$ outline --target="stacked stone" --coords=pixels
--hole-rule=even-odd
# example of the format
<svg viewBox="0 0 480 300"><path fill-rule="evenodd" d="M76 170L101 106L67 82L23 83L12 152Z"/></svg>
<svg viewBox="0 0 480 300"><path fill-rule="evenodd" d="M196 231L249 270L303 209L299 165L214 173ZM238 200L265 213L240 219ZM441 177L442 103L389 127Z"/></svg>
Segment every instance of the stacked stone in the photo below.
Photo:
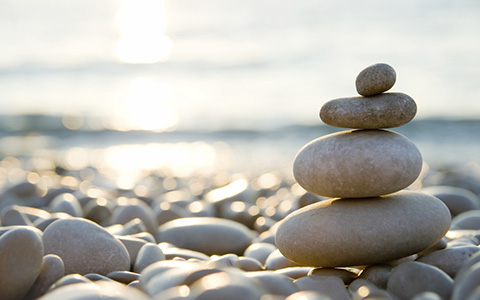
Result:
<svg viewBox="0 0 480 300"><path fill-rule="evenodd" d="M422 166L422 157L416 146L403 135L385 129L403 125L412 120L416 113L416 102L404 93L386 93L396 82L396 74L393 68L386 64L374 64L360 72L356 80L356 87L360 97L334 99L324 104L320 112L321 120L331 126L356 129L331 134L315 139L303 147L296 156L293 169L296 181L310 193L334 198L319 202L295 211L284 219L278 229L276 236L277 247L285 257L300 264L321 267L330 267L367 265L394 260L414 254L431 247L443 237L449 228L451 218L448 208L438 199L427 194L401 190L412 184L419 176Z"/></svg>

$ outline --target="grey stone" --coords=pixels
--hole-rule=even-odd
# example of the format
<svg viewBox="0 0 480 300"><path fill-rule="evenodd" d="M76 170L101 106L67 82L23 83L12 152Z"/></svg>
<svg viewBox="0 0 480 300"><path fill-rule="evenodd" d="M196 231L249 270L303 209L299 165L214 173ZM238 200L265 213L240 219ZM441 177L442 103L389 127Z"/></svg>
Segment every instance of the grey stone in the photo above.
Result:
<svg viewBox="0 0 480 300"><path fill-rule="evenodd" d="M77 273L82 275L89 273L97 273L101 275L105 275L113 271L122 271L130 269L130 260L129 255L124 245L100 226L93 222L82 218L74 218L70 219L58 220L48 226L45 230L43 235L43 239L46 254L55 254L61 257L65 265L65 274Z"/></svg>
<svg viewBox="0 0 480 300"><path fill-rule="evenodd" d="M397 193L381 197L345 199L330 199L302 208L291 214L281 222L276 235L276 243L278 248L285 257L302 265L322 267L354 266L381 263L414 254L427 248L438 242L447 232L450 222L450 213L444 203L432 196L422 193L402 191Z"/></svg>
<svg viewBox="0 0 480 300"><path fill-rule="evenodd" d="M230 220L218 218L206 217L192 217L173 220L159 227L159 232L156 238L158 242L168 242L173 244L178 247L201 252L210 255L216 254L219 255L230 253L241 255L251 243L253 237L249 229L242 224Z"/></svg>
<svg viewBox="0 0 480 300"><path fill-rule="evenodd" d="M460 270L466 261L474 254L478 252L480 248L476 246L462 246L460 247L448 248L441 250L435 251L423 256L418 258L417 261L428 264L432 265L442 270L447 273L450 277L454 278L459 270Z"/></svg>
<svg viewBox="0 0 480 300"><path fill-rule="evenodd" d="M41 237L37 231L27 226L22 226L8 231L0 236L0 299L5 300L14 300L21 299L29 290L33 285L40 272L44 249Z"/></svg>
<svg viewBox="0 0 480 300"><path fill-rule="evenodd" d="M46 293L50 287L54 283L65 275L65 270L63 262L59 256L50 254L44 256L41 265L40 272L33 285L27 294L22 300L31 300L36 299Z"/></svg>
<svg viewBox="0 0 480 300"><path fill-rule="evenodd" d="M394 69L389 65L384 63L379 63L370 66L362 70L357 76L355 83L357 92L363 96L370 96L382 93L392 88L395 83L396 79L396 73Z"/></svg>
<svg viewBox="0 0 480 300"><path fill-rule="evenodd" d="M396 296L401 300L410 300L416 295L420 293L429 291L438 294L443 299L449 299L453 288L453 279L448 276L445 272L433 266L418 262L407 262L396 267L390 276L387 286L387 291L388 291Z"/></svg>
<svg viewBox="0 0 480 300"><path fill-rule="evenodd" d="M408 95L401 93L386 93L366 98L364 97L355 97L341 98L328 101L322 107L319 114L322 121L327 124L332 126L346 128L369 129L374 129L398 127L410 122L416 114L417 108L415 101Z"/></svg>
<svg viewBox="0 0 480 300"><path fill-rule="evenodd" d="M356 130L330 134L312 141L303 147L296 156L293 168L295 178L302 187L311 193L331 197L368 197L389 194L400 190L408 186L416 180L422 168L422 157L416 146L409 140L400 134L384 130Z"/></svg>
<svg viewBox="0 0 480 300"><path fill-rule="evenodd" d="M466 211L472 210L476 210L480 209L480 199L472 192L467 189L449 186L428 186L430 187L423 188L422 191L432 195L443 201L447 205L453 217Z"/></svg>

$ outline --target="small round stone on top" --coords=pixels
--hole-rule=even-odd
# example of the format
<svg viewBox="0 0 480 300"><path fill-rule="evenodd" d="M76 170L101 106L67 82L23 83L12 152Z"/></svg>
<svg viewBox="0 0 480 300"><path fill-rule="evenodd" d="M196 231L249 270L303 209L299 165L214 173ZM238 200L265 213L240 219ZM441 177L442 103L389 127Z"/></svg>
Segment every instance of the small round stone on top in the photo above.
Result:
<svg viewBox="0 0 480 300"><path fill-rule="evenodd" d="M390 65L383 63L379 63L370 66L361 71L358 75L355 82L357 92L361 95L366 97L375 95L380 94L392 88L395 83L396 79L396 74L394 69Z"/></svg>

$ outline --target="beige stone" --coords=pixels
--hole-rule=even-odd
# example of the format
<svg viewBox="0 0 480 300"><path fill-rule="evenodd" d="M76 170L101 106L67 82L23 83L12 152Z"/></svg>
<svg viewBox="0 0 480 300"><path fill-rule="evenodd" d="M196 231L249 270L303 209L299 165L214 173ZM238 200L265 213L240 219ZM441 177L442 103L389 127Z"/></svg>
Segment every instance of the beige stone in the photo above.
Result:
<svg viewBox="0 0 480 300"><path fill-rule="evenodd" d="M391 195L360 199L330 199L303 208L291 214L281 222L276 235L276 243L278 248L284 256L293 261L305 265L321 267L356 266L380 263L404 257L421 251L431 246L440 240L448 230L450 222L450 213L444 203L432 196L422 193L402 191Z"/></svg>
<svg viewBox="0 0 480 300"><path fill-rule="evenodd" d="M381 130L356 130L330 134L312 141L303 147L296 156L293 167L294 176L298 183L306 190L315 194L331 197L368 197L389 194L401 190L414 182L420 173L422 166L422 157L416 146L409 140L402 135L391 131Z"/></svg>
<svg viewBox="0 0 480 300"><path fill-rule="evenodd" d="M382 93L392 88L395 83L396 79L396 73L394 69L389 65L384 63L379 63L370 66L362 70L357 76L355 83L357 92L363 96L370 96Z"/></svg>
<svg viewBox="0 0 480 300"><path fill-rule="evenodd" d="M13 300L20 299L27 293L34 283L40 271L44 249L41 237L37 231L26 226L22 226L8 231L0 236L0 299L5 300Z"/></svg>
<svg viewBox="0 0 480 300"><path fill-rule="evenodd" d="M366 98L364 97L357 97L341 98L328 101L322 107L319 114L322 121L327 124L332 126L346 128L373 129L399 127L411 121L414 117L417 111L417 107L415 101L407 95L402 93L386 93Z"/></svg>
<svg viewBox="0 0 480 300"><path fill-rule="evenodd" d="M157 235L157 241L162 242L168 242L173 244L178 247L201 252L210 255L216 254L219 255L230 253L241 255L251 243L253 237L250 231L247 227L240 223L225 219L209 217L192 217L173 220L159 227L159 232Z"/></svg>
<svg viewBox="0 0 480 300"><path fill-rule="evenodd" d="M416 295L428 291L436 293L443 299L450 299L453 287L453 279L449 277L446 273L437 268L430 265L418 262L407 262L396 267L392 272L388 281L387 290L401 300L411 300Z"/></svg>
<svg viewBox="0 0 480 300"><path fill-rule="evenodd" d="M61 257L65 265L65 274L77 273L81 274L94 273L105 275L113 271L124 271L130 269L130 260L129 255L124 245L108 232L94 222L80 218L74 218L70 219L58 220L48 226L45 230L43 235L43 239L46 254L55 254Z"/></svg>

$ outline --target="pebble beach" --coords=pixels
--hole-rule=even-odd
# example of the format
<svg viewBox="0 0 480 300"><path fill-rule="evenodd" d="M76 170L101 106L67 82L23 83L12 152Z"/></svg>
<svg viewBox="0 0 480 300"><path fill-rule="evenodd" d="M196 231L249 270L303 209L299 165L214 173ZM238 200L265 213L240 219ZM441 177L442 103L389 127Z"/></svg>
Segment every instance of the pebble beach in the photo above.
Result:
<svg viewBox="0 0 480 300"><path fill-rule="evenodd" d="M389 299L393 300L480 299L480 164L476 162L453 165L428 165L408 137L383 128L401 127L413 119L416 108L414 100L405 94L386 92L395 84L395 72L389 65L374 65L359 73L357 87L360 97L335 99L320 110L321 120L329 125L357 130L327 134L307 144L291 162L274 168L263 162L250 161L247 170L221 168L222 161L199 159L211 156L211 146L200 144L196 159L187 160L197 167L183 172L162 166L114 169L112 161L124 166L132 163L107 151L100 157L96 151L85 152L73 147L66 152L38 150L28 154L2 156L0 164L0 299L166 299L223 299L298 300ZM389 111L382 117L362 118L360 114L370 111L373 102L380 112ZM228 149L223 145L215 144L216 149ZM336 148L329 148L333 140ZM180 161L174 167L181 169ZM367 101L360 105L355 101Z"/></svg>

